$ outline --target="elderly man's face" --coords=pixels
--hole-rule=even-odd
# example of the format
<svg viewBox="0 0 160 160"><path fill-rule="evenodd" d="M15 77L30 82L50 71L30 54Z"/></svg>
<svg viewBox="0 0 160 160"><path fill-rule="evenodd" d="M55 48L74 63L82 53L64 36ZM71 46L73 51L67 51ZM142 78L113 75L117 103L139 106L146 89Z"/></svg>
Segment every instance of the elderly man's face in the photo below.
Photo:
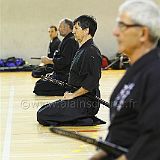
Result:
<svg viewBox="0 0 160 160"><path fill-rule="evenodd" d="M117 23L116 27L115 27L113 32L114 36L116 36L118 44L118 52L123 52L127 54L127 55L131 55L136 49L140 47L141 44L140 41L141 36L142 32L142 26L137 24L133 23L129 16L126 12L125 12L120 15L119 15L117 19Z"/></svg>
<svg viewBox="0 0 160 160"><path fill-rule="evenodd" d="M61 36L64 37L68 34L68 28L69 28L67 24L63 21L61 22L60 22L58 30Z"/></svg>

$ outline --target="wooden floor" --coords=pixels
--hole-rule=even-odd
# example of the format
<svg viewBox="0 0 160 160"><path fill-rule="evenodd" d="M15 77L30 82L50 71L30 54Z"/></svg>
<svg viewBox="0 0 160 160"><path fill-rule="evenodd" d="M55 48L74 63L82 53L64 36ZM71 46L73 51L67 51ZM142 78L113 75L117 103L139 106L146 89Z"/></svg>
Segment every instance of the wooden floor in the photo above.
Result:
<svg viewBox="0 0 160 160"><path fill-rule="evenodd" d="M44 127L38 124L36 120L36 113L39 107L47 103L57 100L62 97L47 97L37 96L32 93L34 85L37 79L32 78L30 72L5 72L0 74L0 97L1 119L1 131L0 135L2 160L86 160L92 155L96 152L95 147L85 143L50 133L48 127ZM69 130L73 130L85 135L95 138L101 137L105 138L107 132L107 128L109 124L109 115L108 110L105 106L101 106L100 110L97 116L107 122L105 125L94 126L90 127L61 127ZM102 77L100 81L100 85L101 95L104 100L108 101L110 95L115 86L124 73L124 70L118 70L116 71L110 70L102 72Z"/></svg>

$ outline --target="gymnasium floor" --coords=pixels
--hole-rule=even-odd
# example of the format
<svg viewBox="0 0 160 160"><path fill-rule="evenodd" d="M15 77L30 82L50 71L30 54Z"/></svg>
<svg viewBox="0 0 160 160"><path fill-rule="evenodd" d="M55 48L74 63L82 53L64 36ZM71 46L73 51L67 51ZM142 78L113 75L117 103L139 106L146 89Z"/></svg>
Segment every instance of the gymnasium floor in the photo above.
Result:
<svg viewBox="0 0 160 160"><path fill-rule="evenodd" d="M62 97L54 96L48 96L44 97L40 96L37 96L32 93L35 82L39 79L32 78L30 72L0 72L0 101L1 123L1 131L0 135L1 147L1 152L2 160L86 160L93 155L96 151L94 146L75 140L61 136L50 133L48 127L44 127L38 124L36 120L36 112L38 108L47 103L57 100ZM105 125L94 126L88 127L62 127L62 128L80 133L96 139L100 137L104 139L107 133L107 128L109 124L109 110L105 106L101 105L100 111L96 116L107 122ZM124 70L109 70L105 71L102 71L102 77L100 81L101 98L108 101L110 95L115 86L125 72Z"/></svg>

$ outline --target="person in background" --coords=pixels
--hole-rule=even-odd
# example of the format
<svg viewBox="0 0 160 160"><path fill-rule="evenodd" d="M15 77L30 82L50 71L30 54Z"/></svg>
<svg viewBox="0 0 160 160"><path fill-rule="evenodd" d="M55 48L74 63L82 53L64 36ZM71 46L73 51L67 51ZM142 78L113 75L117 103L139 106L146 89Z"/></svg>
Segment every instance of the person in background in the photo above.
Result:
<svg viewBox="0 0 160 160"><path fill-rule="evenodd" d="M113 32L114 36L117 38L118 46L118 51L121 53L125 53L130 59L131 65L113 92L110 99L110 119L111 121L108 134L105 141L107 141L126 148L129 150L127 154L121 154L117 157L108 152L100 151L89 160L116 160L160 160L160 154L159 146L160 142L160 90L160 50L157 46L158 39L160 38L160 7L153 2L155 1L147 0L127 0L120 6L117 20L117 24Z"/></svg>
<svg viewBox="0 0 160 160"><path fill-rule="evenodd" d="M44 56L41 58L43 63L46 65L53 65L53 71L50 75L49 74L50 78L58 80L65 82L67 82L69 74L71 63L75 55L75 54L79 47L78 43L74 38L74 36L72 32L73 28L73 22L69 19L65 18L67 19L62 19L60 22L58 30L61 36L64 37L58 49L54 54L53 58L50 58L46 56ZM49 81L43 80L43 78L39 80L38 80L35 85L34 90L33 92L37 95L44 96L62 96L66 90L65 88L56 84L54 84Z"/></svg>
<svg viewBox="0 0 160 160"><path fill-rule="evenodd" d="M48 51L47 57L52 58L53 58L54 52L58 49L59 45L61 42L58 37L58 32L57 27L52 25L52 27L51 25L48 29L48 31L50 38L49 46ZM53 65L51 64L45 64L41 62L39 66L34 69L33 68L32 75L35 78L39 78L43 75L47 75L45 74L53 72Z"/></svg>
<svg viewBox="0 0 160 160"><path fill-rule="evenodd" d="M93 38L97 29L97 23L95 19L91 16L83 15L74 20L74 26L73 33L76 39L79 43L80 47L75 56L72 62L70 70L69 75L68 81L69 85L76 87L76 89L70 89L70 92L65 92L62 100L59 100L45 105L40 108L37 113L37 121L41 124L47 126L51 125L56 126L63 126L68 125L77 126L96 125L101 124L105 122L95 117L98 111L100 106L99 102L92 97L96 96L100 97L99 84L99 80L101 76L101 61L102 59L100 51L93 41Z"/></svg>

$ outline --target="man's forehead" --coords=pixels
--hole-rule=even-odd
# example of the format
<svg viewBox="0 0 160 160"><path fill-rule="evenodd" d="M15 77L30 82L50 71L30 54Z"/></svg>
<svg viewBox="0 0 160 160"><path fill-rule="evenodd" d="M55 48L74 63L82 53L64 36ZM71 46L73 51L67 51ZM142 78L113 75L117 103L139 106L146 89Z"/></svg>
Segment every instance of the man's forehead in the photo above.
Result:
<svg viewBox="0 0 160 160"><path fill-rule="evenodd" d="M132 22L132 21L128 13L126 12L122 12L124 13L119 14L116 19L116 22L124 21L128 22Z"/></svg>
<svg viewBox="0 0 160 160"><path fill-rule="evenodd" d="M64 19L63 21L62 19L59 23L59 25L64 25L65 23Z"/></svg>

